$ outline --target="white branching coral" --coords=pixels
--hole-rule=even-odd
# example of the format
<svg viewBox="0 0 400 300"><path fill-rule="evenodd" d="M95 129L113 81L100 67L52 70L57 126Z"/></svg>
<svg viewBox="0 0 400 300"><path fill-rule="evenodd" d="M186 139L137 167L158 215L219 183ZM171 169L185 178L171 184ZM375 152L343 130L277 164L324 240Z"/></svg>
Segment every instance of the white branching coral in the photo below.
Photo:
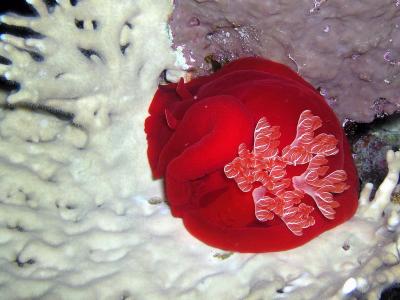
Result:
<svg viewBox="0 0 400 300"><path fill-rule="evenodd" d="M51 13L42 0L30 0L29 2L38 13L39 17L22 17L14 15L3 15L0 21L8 25L28 28L38 34L26 38L5 34L1 35L0 55L11 61L11 65L1 65L0 70L8 80L17 81L21 87L19 91L10 95L7 99L7 103L31 103L49 106L75 114L75 121L89 127L107 126L111 114L117 114L131 108L132 97L143 89L155 88L155 84L153 76L154 72L159 72L160 66L172 58L172 54L160 50L158 40L153 39L141 40L141 36L153 34L153 29L167 30L163 8L158 12L150 6L157 6L153 2L140 1L134 6L131 1L111 1L105 0L93 1L89 0L77 2L75 6L66 0L59 0ZM138 97L136 106L143 105L149 100ZM153 14L142 13L143 6L149 6ZM166 0L160 6L166 8Z"/></svg>
<svg viewBox="0 0 400 300"><path fill-rule="evenodd" d="M400 163L400 151L395 152L391 150L387 152L387 155L388 173L381 185L379 187L374 198L370 202L370 195L373 188L372 184L367 183L360 195L359 208L357 214L365 218L368 218L375 221L379 220L387 207L390 210L385 212L390 213L389 224L392 225L399 224L399 218L398 211L400 208L395 205L391 205L391 196L399 181Z"/></svg>
<svg viewBox="0 0 400 300"><path fill-rule="evenodd" d="M374 198L370 200L370 195L373 188L372 183L367 183L361 192L359 202L359 207L355 218L363 221L362 225L366 228L370 227L370 237L376 243L381 245L368 253L364 251L362 259L364 263L358 276L347 279L342 288L342 295L346 296L352 293L368 293L368 299L378 299L383 285L395 282L400 275L400 240L399 236L400 230L399 221L400 205L390 202L396 187L399 183L400 163L400 151L395 152L389 149L386 157L388 168L388 173L384 180L377 190ZM337 294L335 298L340 299L341 294ZM381 271L376 272L377 268Z"/></svg>
<svg viewBox="0 0 400 300"><path fill-rule="evenodd" d="M127 213L138 193L159 194L158 183L152 181L146 155L146 143L143 124L147 109L158 83L159 76L164 70L174 66L174 57L168 37L167 20L172 8L170 1L125 0L119 1L104 0L58 1L50 9L43 0L28 1L37 12L37 16L29 17L8 14L1 17L1 22L11 27L21 27L33 34L22 38L8 33L1 36L0 47L0 75L18 83L20 89L0 99L0 298L93 298L93 290L104 297L121 298L128 284L122 279L115 289L100 291L98 286L94 289L90 283L109 277L117 271L124 274L121 258L131 259L127 253L147 237L141 233L135 233L146 213L141 207ZM108 264L117 260L113 267Z"/></svg>
<svg viewBox="0 0 400 300"><path fill-rule="evenodd" d="M68 181L92 181L93 187L91 193L98 193L94 187L96 181L106 175L101 173L103 168L126 170L122 180L116 173L109 182L114 182L113 190L119 190L126 196L136 191L146 189L151 181L151 176L147 166L145 134L133 128L142 128L148 104L157 85L157 78L162 71L173 66L174 56L169 47L166 24L170 5L169 1L138 1L134 4L130 1L85 0L76 2L59 0L53 8L49 9L43 0L28 1L38 13L38 17L23 17L11 14L2 16L1 20L4 24L25 28L36 34L21 38L11 34L1 34L0 54L8 64L0 64L0 71L6 79L18 82L20 88L6 97L7 104L13 106L27 108L36 115L38 110L52 112L70 119L76 126L67 130L86 135L85 142L75 147L75 151L69 155L67 161L54 159L49 160L58 167L49 168L55 170L69 164L72 168L68 173L72 176ZM97 166L97 172L94 167L78 171L72 165L78 161ZM6 162L11 148L15 148L15 141L3 146ZM19 132L10 132L2 125L3 136L10 136L14 140ZM47 115L34 116L30 114L23 119L49 119ZM62 138L62 134L54 134L52 148ZM69 145L58 144L60 156ZM5 121L13 114L23 114L20 110L4 115ZM39 127L43 131L55 122L45 122L49 126ZM62 126L70 128L72 123L61 122ZM37 150L45 156L50 152L46 150ZM24 138L36 142L34 136ZM23 157L32 155L24 151ZM102 198L110 197L110 193L106 193ZM44 148L43 144L31 146ZM27 129L13 128L20 132ZM90 158L86 158L87 153L91 153ZM71 157L75 158L73 163Z"/></svg>

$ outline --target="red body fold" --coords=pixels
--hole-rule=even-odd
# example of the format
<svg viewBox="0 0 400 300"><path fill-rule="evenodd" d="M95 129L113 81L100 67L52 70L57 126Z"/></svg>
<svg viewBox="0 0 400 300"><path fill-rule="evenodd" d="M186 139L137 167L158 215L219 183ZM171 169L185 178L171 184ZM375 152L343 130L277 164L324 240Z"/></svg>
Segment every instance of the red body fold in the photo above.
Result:
<svg viewBox="0 0 400 300"><path fill-rule="evenodd" d="M358 179L347 141L342 129L334 113L315 89L287 67L274 62L259 58L244 58L228 64L219 71L210 76L197 78L188 83L170 84L166 86L160 86L149 108L150 116L146 119L145 126L148 143L148 158L155 178L164 178L166 196L173 215L183 219L184 224L190 233L207 244L225 250L243 252L263 252L287 250L301 245L322 233L342 223L352 217L357 208L358 198ZM254 202L251 193L246 193L240 190L234 180L227 178L223 168L237 156L239 145L243 143L251 150L254 142L253 134L258 120L265 117L270 124L279 126L281 134L280 138L279 151L291 143L296 136L296 131L299 115L306 109L322 119L322 126L315 132L333 135L337 140L338 153L328 157L327 165L333 170L340 169L346 172L348 189L341 193L334 194L334 200L339 203L333 220L326 219L317 208L311 214L315 220L315 225L305 229L301 236L294 235L278 217L266 222L258 221L254 213ZM305 165L287 167L287 178L297 175L305 170ZM306 195L303 202L315 207L314 201Z"/></svg>

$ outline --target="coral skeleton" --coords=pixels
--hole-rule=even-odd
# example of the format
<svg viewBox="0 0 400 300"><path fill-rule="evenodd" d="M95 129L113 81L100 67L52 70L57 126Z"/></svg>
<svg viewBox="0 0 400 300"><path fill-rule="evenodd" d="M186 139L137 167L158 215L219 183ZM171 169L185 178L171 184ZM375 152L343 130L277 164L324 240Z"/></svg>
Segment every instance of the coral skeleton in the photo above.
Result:
<svg viewBox="0 0 400 300"><path fill-rule="evenodd" d="M399 183L400 161L400 151L395 152L391 150L389 150L386 157L388 168L388 172L386 177L377 190L374 199L370 200L370 194L373 187L371 183L367 183L361 192L359 201L360 205L357 214L365 218L368 218L375 221L379 220L386 208L390 208L390 213L389 224L398 224L399 217L398 212L398 205L391 205L391 197L396 187Z"/></svg>

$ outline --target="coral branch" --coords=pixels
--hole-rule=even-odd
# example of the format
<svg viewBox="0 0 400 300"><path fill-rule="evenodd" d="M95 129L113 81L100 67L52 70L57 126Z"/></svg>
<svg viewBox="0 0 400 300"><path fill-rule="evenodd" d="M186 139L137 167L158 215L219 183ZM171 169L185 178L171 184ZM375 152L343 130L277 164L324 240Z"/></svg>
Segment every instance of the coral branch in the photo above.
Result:
<svg viewBox="0 0 400 300"><path fill-rule="evenodd" d="M34 8L41 17L46 17L48 13L47 8L44 1L40 0L27 0L25 1L34 7Z"/></svg>
<svg viewBox="0 0 400 300"><path fill-rule="evenodd" d="M391 196L399 180L400 164L400 151L395 152L391 150L388 150L386 158L388 166L388 173L381 185L379 187L375 195L375 198L370 202L368 201L372 188L372 184L367 184L364 188L361 194L360 199L361 204L359 209L358 214L368 219L377 220L381 217L383 212L390 202Z"/></svg>

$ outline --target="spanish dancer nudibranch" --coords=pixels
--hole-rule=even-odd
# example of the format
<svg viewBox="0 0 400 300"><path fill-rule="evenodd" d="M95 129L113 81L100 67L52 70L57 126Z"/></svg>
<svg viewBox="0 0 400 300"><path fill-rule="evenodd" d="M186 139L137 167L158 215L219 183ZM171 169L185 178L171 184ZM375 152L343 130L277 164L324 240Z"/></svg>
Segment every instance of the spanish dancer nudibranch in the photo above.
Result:
<svg viewBox="0 0 400 300"><path fill-rule="evenodd" d="M173 216L182 218L185 226L192 235L209 245L226 250L241 252L262 252L281 251L297 247L351 218L356 213L358 202L358 180L348 143L337 118L320 94L309 84L286 66L260 58L243 58L228 64L210 76L199 77L187 83L181 82L159 87L149 109L150 116L146 119L145 130L147 134L149 162L155 178L165 178L165 192Z"/></svg>

